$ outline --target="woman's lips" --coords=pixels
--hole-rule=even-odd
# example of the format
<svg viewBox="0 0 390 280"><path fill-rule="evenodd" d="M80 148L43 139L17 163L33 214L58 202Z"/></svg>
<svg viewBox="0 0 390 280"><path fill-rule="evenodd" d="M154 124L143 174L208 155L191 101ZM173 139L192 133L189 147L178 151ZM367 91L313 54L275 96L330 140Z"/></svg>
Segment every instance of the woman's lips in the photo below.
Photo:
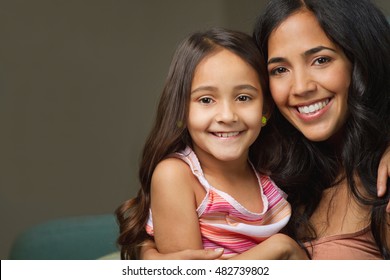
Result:
<svg viewBox="0 0 390 280"><path fill-rule="evenodd" d="M327 99L322 101L316 102L312 104L303 106L297 106L297 109L299 113L304 114L312 114L320 110L321 110L329 103L330 99L330 98Z"/></svg>

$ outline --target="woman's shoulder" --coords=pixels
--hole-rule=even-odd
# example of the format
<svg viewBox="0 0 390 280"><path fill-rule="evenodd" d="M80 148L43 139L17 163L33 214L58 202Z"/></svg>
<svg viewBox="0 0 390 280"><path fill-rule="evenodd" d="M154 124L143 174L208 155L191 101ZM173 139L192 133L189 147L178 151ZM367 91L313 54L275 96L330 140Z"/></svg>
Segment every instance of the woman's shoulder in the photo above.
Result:
<svg viewBox="0 0 390 280"><path fill-rule="evenodd" d="M331 260L344 259L348 260L367 259L383 259L371 231L370 226L367 227L355 232L331 235L322 237L312 241L306 242L303 244L307 249L313 259L317 260L321 259L326 260Z"/></svg>

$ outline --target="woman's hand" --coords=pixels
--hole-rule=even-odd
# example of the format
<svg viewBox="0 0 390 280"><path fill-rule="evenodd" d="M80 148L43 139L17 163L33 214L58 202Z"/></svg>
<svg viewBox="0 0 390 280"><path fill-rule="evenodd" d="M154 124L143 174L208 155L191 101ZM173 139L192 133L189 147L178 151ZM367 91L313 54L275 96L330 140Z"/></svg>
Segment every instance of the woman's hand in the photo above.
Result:
<svg viewBox="0 0 390 280"><path fill-rule="evenodd" d="M386 192L387 188L386 184L388 179L389 176L390 178L390 146L389 146L384 153L378 167L377 185L378 195L379 197L383 196ZM390 213L390 200L389 202L386 209L387 212Z"/></svg>
<svg viewBox="0 0 390 280"><path fill-rule="evenodd" d="M208 249L201 249L197 250L189 249L172 253L164 254L159 253L153 241L150 240L145 242L141 249L140 254L140 258L143 260L212 260L217 259L221 257L223 253L223 249L210 250Z"/></svg>

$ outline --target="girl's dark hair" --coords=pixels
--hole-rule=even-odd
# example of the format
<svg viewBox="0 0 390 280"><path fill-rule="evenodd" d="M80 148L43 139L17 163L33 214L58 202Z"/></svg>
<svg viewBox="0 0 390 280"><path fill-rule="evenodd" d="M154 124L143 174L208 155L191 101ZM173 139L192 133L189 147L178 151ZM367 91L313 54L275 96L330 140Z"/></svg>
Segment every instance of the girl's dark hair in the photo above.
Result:
<svg viewBox="0 0 390 280"><path fill-rule="evenodd" d="M150 187L152 175L158 163L170 154L184 149L187 145L191 145L191 140L186 127L191 86L195 70L202 59L222 49L226 49L236 54L249 64L258 74L264 97L264 104L268 104L271 99L268 90L268 81L265 63L252 37L244 33L220 28L214 28L208 31L194 33L183 41L177 49L173 57L163 92L159 102L155 123L145 144L140 165L139 176L141 187L136 197L125 202L116 210L117 219L120 227L120 235L117 241L121 248L121 259L134 259L138 258L139 249L143 242L149 238L145 230L150 208ZM257 141L251 146L250 155L256 160L259 146Z"/></svg>
<svg viewBox="0 0 390 280"><path fill-rule="evenodd" d="M268 40L272 32L289 16L303 10L308 10L314 14L323 30L332 41L341 47L353 66L351 83L348 95L348 105L349 115L336 145L328 143L331 141L313 142L308 140L283 117L276 108L267 128L278 135L277 139L263 139L270 148L261 154L261 163L267 163L273 178L289 195L289 200L293 207L293 215L287 228L288 233L299 242L315 239L316 235L308 220L319 204L323 190L337 183L340 172L344 171L349 188L359 203L372 206L371 217L371 229L382 256L386 259L390 258L390 245L386 236L389 232L388 218L385 209L390 196L389 189L383 198L377 198L376 184L378 165L382 155L390 140L389 134L390 118L390 33L389 24L380 10L367 0L270 0L262 16L257 19L253 35L267 62ZM356 174L364 188L363 192L357 189ZM390 185L388 181L387 190Z"/></svg>

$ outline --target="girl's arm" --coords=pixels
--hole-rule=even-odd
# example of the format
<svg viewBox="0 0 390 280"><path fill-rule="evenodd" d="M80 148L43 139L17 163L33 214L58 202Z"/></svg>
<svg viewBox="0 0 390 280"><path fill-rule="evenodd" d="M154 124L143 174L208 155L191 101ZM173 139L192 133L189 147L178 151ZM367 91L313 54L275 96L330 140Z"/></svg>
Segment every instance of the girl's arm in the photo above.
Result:
<svg viewBox="0 0 390 280"><path fill-rule="evenodd" d="M157 250L161 253L170 253L187 249L203 249L198 218L196 211L196 202L194 188L194 184L199 184L187 164L178 159L171 158L163 161L158 164L153 174L151 184L151 205L153 222L154 234Z"/></svg>
<svg viewBox="0 0 390 280"><path fill-rule="evenodd" d="M390 177L390 146L389 146L383 155L378 168L378 174L377 183L378 195L379 197L383 196L386 192L387 188L386 185L388 177ZM390 200L389 202L386 209L389 214L390 212Z"/></svg>

